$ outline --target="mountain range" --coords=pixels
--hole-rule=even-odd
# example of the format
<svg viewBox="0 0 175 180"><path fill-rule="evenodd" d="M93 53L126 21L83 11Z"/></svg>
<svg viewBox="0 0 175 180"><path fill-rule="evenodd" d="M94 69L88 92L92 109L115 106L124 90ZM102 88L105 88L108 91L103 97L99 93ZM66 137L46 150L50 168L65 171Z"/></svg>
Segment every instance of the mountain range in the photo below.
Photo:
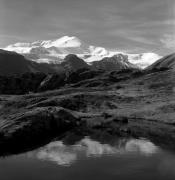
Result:
<svg viewBox="0 0 175 180"><path fill-rule="evenodd" d="M55 40L42 41L38 41L30 43L18 43L10 45L5 48L0 50L0 75L9 75L41 72L46 74L51 73L74 72L80 69L98 70L109 71L119 71L125 69L142 69L150 71L152 70L169 69L175 69L175 54L167 55L169 56L162 57L154 53L132 54L128 54L123 52L107 50L107 49L100 47L90 46L83 42L76 37L65 36Z"/></svg>
<svg viewBox="0 0 175 180"><path fill-rule="evenodd" d="M78 38L76 37L65 36L58 39L50 40L43 40L27 43L18 43L10 45L4 48L4 50L10 51L14 51L20 54L21 54L28 59L39 63L58 64L60 64L68 54L74 54L89 64L90 64L95 61L99 61L105 58L109 58L114 56L115 60L116 59L118 55L120 60L122 58L128 61L130 63L138 67L143 69L150 65L156 61L161 58L161 56L157 54L150 52L148 52L140 54L131 54L114 50L107 49L103 47L100 47L89 45L85 43Z"/></svg>
<svg viewBox="0 0 175 180"><path fill-rule="evenodd" d="M42 62L38 63L34 61L32 61L28 59L24 56L15 52L8 51L0 49L0 75L11 75L29 73L34 73L41 72L46 74L51 73L60 73L65 72L69 73L74 72L80 69L99 70L109 71L116 70L116 71L124 69L137 69L137 66L134 65L130 63L127 59L122 56L118 55L108 58L109 57L103 58L104 59L98 61L94 61L90 63L89 64L75 54L70 54L65 57L59 64L48 63Z"/></svg>

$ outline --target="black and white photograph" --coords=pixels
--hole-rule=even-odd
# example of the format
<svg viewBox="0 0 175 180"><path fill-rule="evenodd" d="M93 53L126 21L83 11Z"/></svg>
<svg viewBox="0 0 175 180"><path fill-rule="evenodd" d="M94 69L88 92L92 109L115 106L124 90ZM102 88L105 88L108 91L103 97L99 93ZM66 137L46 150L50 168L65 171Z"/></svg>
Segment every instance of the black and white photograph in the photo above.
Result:
<svg viewBox="0 0 175 180"><path fill-rule="evenodd" d="M175 180L175 0L0 0L0 180L157 180Z"/></svg>

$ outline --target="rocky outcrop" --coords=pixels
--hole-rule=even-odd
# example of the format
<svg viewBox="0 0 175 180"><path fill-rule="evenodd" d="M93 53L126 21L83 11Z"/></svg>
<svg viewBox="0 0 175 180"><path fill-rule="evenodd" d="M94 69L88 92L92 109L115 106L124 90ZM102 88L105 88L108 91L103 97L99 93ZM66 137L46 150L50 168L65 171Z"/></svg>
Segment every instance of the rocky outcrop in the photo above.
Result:
<svg viewBox="0 0 175 180"><path fill-rule="evenodd" d="M14 143L19 146L26 146L26 147L30 144L38 143L47 138L51 138L55 135L60 135L73 128L78 126L79 124L79 116L75 113L69 110L59 107L43 107L41 108L37 108L30 111L27 111L22 113L18 113L13 115L7 119L1 119L0 124L0 144L6 147L2 147L4 148L8 148L7 146L13 145Z"/></svg>

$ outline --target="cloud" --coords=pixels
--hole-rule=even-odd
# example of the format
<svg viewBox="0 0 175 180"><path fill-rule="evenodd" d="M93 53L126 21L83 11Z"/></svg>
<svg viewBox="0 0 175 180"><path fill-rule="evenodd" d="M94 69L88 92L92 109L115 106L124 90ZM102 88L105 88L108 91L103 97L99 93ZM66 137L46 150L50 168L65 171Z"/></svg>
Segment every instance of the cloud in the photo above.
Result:
<svg viewBox="0 0 175 180"><path fill-rule="evenodd" d="M156 27L161 28L159 27L166 26L164 27L171 26L169 27L174 26L175 26L175 20L173 19L168 19L164 20L157 20L153 21L143 22L137 25L137 28L152 28Z"/></svg>
<svg viewBox="0 0 175 180"><path fill-rule="evenodd" d="M21 41L25 41L26 40L21 37L13 35L10 35L0 34L0 48L4 48L4 43L5 45L7 41L9 41L13 43Z"/></svg>
<svg viewBox="0 0 175 180"><path fill-rule="evenodd" d="M165 47L171 50L175 50L175 33L174 35L172 34L165 34L163 38L160 40L161 42L164 46Z"/></svg>
<svg viewBox="0 0 175 180"><path fill-rule="evenodd" d="M116 0L102 0L98 1L90 0L76 0L72 1L68 0L61 1L55 0L0 0L0 34L19 36L27 41L30 41L48 39L58 38L65 35L73 35L78 37L88 43L109 48L118 48L127 50L133 48L141 47L145 51L155 49L156 45L159 49L160 41L165 33L172 29L175 24L173 12L175 12L174 7L174 0ZM14 38L1 38L0 45L6 46L14 42ZM167 49L162 44L161 48L163 48L167 53Z"/></svg>
<svg viewBox="0 0 175 180"><path fill-rule="evenodd" d="M157 44L154 41L147 37L143 37L145 36L145 33L138 30L130 29L123 29L119 30L113 30L108 32L109 35L121 37L125 39L127 39L131 41L136 41L134 42L145 44L152 45Z"/></svg>

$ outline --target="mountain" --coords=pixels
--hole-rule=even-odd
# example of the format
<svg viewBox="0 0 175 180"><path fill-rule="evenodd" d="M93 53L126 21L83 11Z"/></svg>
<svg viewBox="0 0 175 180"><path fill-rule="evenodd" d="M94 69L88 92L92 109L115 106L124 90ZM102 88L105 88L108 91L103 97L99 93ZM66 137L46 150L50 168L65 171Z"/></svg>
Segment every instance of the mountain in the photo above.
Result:
<svg viewBox="0 0 175 180"><path fill-rule="evenodd" d="M136 68L134 69L139 68L135 65L131 64L128 60L128 56L121 54L117 54L119 55L115 55L111 57L106 57L99 61L94 61L91 63L94 68L97 69L106 70L108 71L119 70L125 69Z"/></svg>
<svg viewBox="0 0 175 180"><path fill-rule="evenodd" d="M52 40L37 41L30 43L17 43L6 47L5 50L12 51L22 54L26 57L31 59L32 60L41 63L45 62L48 63L58 64L62 62L65 57L69 54L84 54L86 51L86 47L84 47L83 43L76 37L71 37L65 36L63 37L58 39Z"/></svg>
<svg viewBox="0 0 175 180"><path fill-rule="evenodd" d="M127 69L134 68L135 66L128 62L127 57L122 55L116 55L110 58L104 58L103 60L99 61L92 62L91 64L87 64L84 60L73 54L68 55L64 58L60 64L36 63L38 62L31 61L22 55L19 54L15 52L0 50L0 75L12 75L17 74L34 73L41 72L46 74L51 73L53 74L56 73L58 74L67 72L69 73L74 72L78 70L84 69L89 70L87 69L95 70L99 70L99 69L107 71L116 70Z"/></svg>
<svg viewBox="0 0 175 180"><path fill-rule="evenodd" d="M0 50L0 75L8 75L19 74L23 74L28 72L33 73L40 72L47 73L56 71L56 67L53 68L51 65L47 64L39 64L35 62L28 60L23 56L15 52L6 51L1 49Z"/></svg>
<svg viewBox="0 0 175 180"><path fill-rule="evenodd" d="M173 69L171 70L175 71L175 53L171 54L162 58L161 59L157 61L147 68L145 69L149 71L150 70L158 70L169 69Z"/></svg>
<svg viewBox="0 0 175 180"><path fill-rule="evenodd" d="M76 37L64 36L58 39L50 40L37 41L29 43L18 43L10 45L3 49L10 51L14 51L23 55L28 59L40 63L56 64L60 64L63 60L68 54L75 54L79 57L81 58L88 63L90 63L94 61L99 61L106 57L112 57L115 55L120 55L127 56L127 58L129 62L138 66L143 69L155 62L157 60L161 58L158 54L152 53L151 52L139 54L129 54L124 52L120 52L116 50L112 50L104 48L105 47L100 47L89 45L85 43L78 38Z"/></svg>
<svg viewBox="0 0 175 180"><path fill-rule="evenodd" d="M80 69L87 69L96 70L113 71L113 70L117 71L125 69L137 69L139 68L135 65L131 64L128 60L127 56L125 55L120 54L112 56L113 57L109 57L103 58L104 59L98 61L94 61L88 64L82 59L77 56L78 55L70 54L69 56L68 54L60 65L67 71L70 72L76 71Z"/></svg>
<svg viewBox="0 0 175 180"><path fill-rule="evenodd" d="M64 60L61 64L61 67L62 65L65 69L66 70L71 71L75 71L79 69L88 69L91 67L82 59L81 59L77 56L73 54L69 54L71 55L67 55Z"/></svg>

